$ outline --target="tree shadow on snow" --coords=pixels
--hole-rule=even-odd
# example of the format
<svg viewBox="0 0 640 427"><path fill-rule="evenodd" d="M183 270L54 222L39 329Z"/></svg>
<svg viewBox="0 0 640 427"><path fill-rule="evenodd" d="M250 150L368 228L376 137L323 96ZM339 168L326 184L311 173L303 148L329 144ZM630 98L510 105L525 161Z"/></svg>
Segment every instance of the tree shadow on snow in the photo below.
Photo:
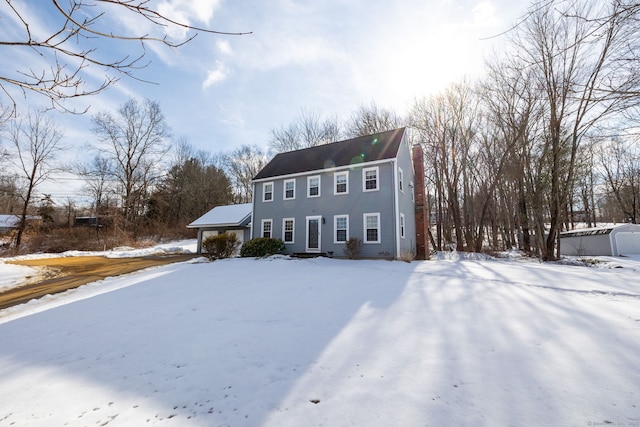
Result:
<svg viewBox="0 0 640 427"><path fill-rule="evenodd" d="M331 260L243 260L218 261L214 263L174 265L155 270L157 278L145 279L144 273L135 285L49 310L0 325L0 384L4 409L0 409L0 421L12 422L29 421L51 425L64 422L70 425L107 424L113 420L137 425L151 422L166 425L260 425L275 411L302 376L315 367L321 354L362 309L382 310L392 305L401 293L415 265L397 262ZM300 396L306 403L315 396Z"/></svg>

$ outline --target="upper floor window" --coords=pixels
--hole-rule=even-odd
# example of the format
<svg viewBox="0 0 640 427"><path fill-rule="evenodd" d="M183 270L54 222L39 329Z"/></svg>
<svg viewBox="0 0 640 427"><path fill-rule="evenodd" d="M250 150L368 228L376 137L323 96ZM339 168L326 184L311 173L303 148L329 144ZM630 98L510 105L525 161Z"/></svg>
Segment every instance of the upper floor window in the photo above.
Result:
<svg viewBox="0 0 640 427"><path fill-rule="evenodd" d="M379 172L379 167L373 167L371 168L367 168L363 169L363 191L377 191L379 188L378 178Z"/></svg>
<svg viewBox="0 0 640 427"><path fill-rule="evenodd" d="M285 180L284 183L284 199L286 200L295 198L295 179L290 179L292 180Z"/></svg>
<svg viewBox="0 0 640 427"><path fill-rule="evenodd" d="M348 230L349 216L347 215L334 215L334 243L343 243L347 241L349 232Z"/></svg>
<svg viewBox="0 0 640 427"><path fill-rule="evenodd" d="M403 170L400 168L398 168L398 180L399 190L402 192L404 192L404 179Z"/></svg>
<svg viewBox="0 0 640 427"><path fill-rule="evenodd" d="M263 196L262 200L265 202L274 200L273 199L273 190L274 186L273 182L263 183Z"/></svg>
<svg viewBox="0 0 640 427"><path fill-rule="evenodd" d="M410 182L410 190L411 198L412 202L415 202L415 198L414 191L415 193L414 183L412 182Z"/></svg>
<svg viewBox="0 0 640 427"><path fill-rule="evenodd" d="M270 219L263 219L262 222L262 235L261 237L267 238L271 238L272 236L272 220Z"/></svg>
<svg viewBox="0 0 640 427"><path fill-rule="evenodd" d="M320 176L316 175L317 176L311 176L307 178L307 184L308 192L307 197L319 197L320 195Z"/></svg>
<svg viewBox="0 0 640 427"><path fill-rule="evenodd" d="M284 243L294 243L294 227L295 219L293 218L284 218L283 221L283 239Z"/></svg>
<svg viewBox="0 0 640 427"><path fill-rule="evenodd" d="M343 172L338 172L334 173L334 194L348 194L348 170Z"/></svg>
<svg viewBox="0 0 640 427"><path fill-rule="evenodd" d="M364 243L380 243L380 213L366 213L363 215L364 219Z"/></svg>

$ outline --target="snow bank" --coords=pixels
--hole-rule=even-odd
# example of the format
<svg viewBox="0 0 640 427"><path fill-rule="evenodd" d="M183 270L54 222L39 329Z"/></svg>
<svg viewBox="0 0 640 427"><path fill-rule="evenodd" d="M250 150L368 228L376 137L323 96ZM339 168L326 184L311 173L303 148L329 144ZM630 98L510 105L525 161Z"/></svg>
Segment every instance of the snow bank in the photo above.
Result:
<svg viewBox="0 0 640 427"><path fill-rule="evenodd" d="M19 265L7 264L0 262L0 293L24 283L28 278L39 275L39 269Z"/></svg>

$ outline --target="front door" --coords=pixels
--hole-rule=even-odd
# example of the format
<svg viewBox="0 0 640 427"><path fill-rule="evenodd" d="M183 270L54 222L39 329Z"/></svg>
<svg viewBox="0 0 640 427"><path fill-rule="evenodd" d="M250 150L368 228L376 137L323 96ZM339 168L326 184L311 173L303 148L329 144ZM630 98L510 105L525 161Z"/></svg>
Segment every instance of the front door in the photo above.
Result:
<svg viewBox="0 0 640 427"><path fill-rule="evenodd" d="M306 218L307 220L307 227L306 252L319 253L321 250L321 242L320 238L321 232L321 224L322 216L311 216Z"/></svg>

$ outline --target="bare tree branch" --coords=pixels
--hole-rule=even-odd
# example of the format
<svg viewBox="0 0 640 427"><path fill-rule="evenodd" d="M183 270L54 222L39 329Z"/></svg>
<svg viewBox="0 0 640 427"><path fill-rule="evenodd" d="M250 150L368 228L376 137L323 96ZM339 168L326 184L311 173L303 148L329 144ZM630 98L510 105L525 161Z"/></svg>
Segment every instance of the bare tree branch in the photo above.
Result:
<svg viewBox="0 0 640 427"><path fill-rule="evenodd" d="M44 35L35 33L25 8L34 6L16 4L10 0L4 0L8 23L12 16L21 34L17 39L0 40L0 46L9 49L24 49L35 53L45 64L41 70L19 68L12 76L7 69L0 71L0 90L10 102L14 114L17 107L16 93L10 88L17 88L25 98L29 92L49 99L52 109L83 114L87 109L78 111L65 106L64 101L69 99L94 95L102 92L124 76L140 80L134 75L137 71L149 65L149 61L145 62L147 43L156 43L172 48L177 48L193 40L199 33L234 36L246 35L252 32L226 32L196 26L173 19L150 5L149 0L70 0L66 2L51 0L54 13L47 21L52 22L53 29ZM151 24L156 34L118 32L104 31L108 24L105 19L115 16L125 18L142 18ZM139 43L140 52L134 55L127 54L117 57L103 57L103 51L97 51L96 42L108 40ZM104 69L105 75L101 82L91 85L86 78L87 68L92 66ZM166 33L171 27L192 32L179 40L172 40Z"/></svg>

